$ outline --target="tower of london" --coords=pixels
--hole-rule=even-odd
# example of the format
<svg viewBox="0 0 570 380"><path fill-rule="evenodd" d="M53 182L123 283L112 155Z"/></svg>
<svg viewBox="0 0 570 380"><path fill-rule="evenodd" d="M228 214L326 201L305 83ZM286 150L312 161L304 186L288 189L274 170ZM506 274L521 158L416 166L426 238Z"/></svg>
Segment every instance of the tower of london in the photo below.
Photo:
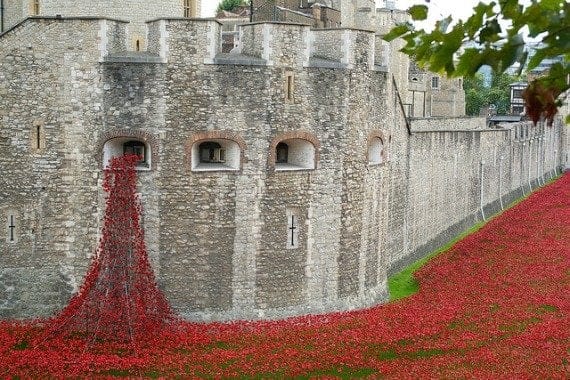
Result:
<svg viewBox="0 0 570 380"><path fill-rule="evenodd" d="M138 195L144 211L142 223L150 259L161 288L178 314L190 320L220 320L274 318L368 307L387 300L387 277L447 241L477 221L486 219L555 175L562 161L561 128L514 124L488 130L483 119L465 117L461 79L447 79L415 69L399 50L401 42L386 43L381 37L407 14L393 9L376 9L370 1L335 1L328 5L340 8L343 22L339 27L318 29L298 22L253 22L242 25L232 52L222 52L222 24L214 19L199 19L200 1L164 0L149 2L96 0L86 3L63 0L3 0L0 60L0 215L4 229L0 241L0 318L47 317L63 307L79 286L98 243L104 208L103 171L110 158L125 153L138 153Z"/></svg>

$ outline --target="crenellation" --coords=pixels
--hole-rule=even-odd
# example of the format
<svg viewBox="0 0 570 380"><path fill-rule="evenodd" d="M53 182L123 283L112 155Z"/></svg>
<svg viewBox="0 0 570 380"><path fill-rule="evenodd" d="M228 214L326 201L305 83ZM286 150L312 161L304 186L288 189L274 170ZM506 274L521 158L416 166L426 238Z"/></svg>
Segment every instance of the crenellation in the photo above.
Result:
<svg viewBox="0 0 570 380"><path fill-rule="evenodd" d="M375 60L373 32L345 29L318 29L312 30L306 25L275 23L255 23L242 26L239 53L246 56L263 59L265 65L285 67L311 66L311 59L326 60L340 63L342 67L351 68L357 64L363 64L368 68L372 68ZM148 57L159 56L162 62L169 59L169 50L184 50L184 54L172 58L178 60L185 59L193 64L200 62L199 56L203 58L203 63L210 64L216 63L216 58L221 56L221 24L215 20L207 19L174 19L158 19L148 22L147 47ZM28 22L48 22L52 20L59 22L72 22L80 20L98 22L99 30L97 34L99 61L114 62L155 62L143 56L126 53L129 47L127 39L128 25L123 21L104 18L86 17L33 17ZM83 43L79 39L78 46Z"/></svg>
<svg viewBox="0 0 570 380"><path fill-rule="evenodd" d="M350 41L344 41L345 31L344 29L320 29L311 31L313 36L312 45L310 49L311 57L326 60L342 63L343 59L347 62L347 54L342 50L342 46L347 46ZM344 49L348 52L348 46Z"/></svg>

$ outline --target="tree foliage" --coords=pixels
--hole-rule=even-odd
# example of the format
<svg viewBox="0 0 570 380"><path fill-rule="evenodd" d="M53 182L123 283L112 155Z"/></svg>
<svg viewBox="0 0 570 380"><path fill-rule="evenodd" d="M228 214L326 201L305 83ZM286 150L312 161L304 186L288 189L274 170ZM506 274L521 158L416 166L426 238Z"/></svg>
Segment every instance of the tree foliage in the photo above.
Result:
<svg viewBox="0 0 570 380"><path fill-rule="evenodd" d="M238 7L248 5L250 1L240 0L222 0L219 4L217 10L220 11L231 11Z"/></svg>
<svg viewBox="0 0 570 380"><path fill-rule="evenodd" d="M399 37L406 41L402 51L411 56L423 67L435 72L444 73L450 76L474 77L481 66L490 65L494 72L503 72L518 61L521 70L531 70L538 67L544 60L562 57L562 61L552 65L546 74L533 80L524 94L528 113L535 123L543 116L551 122L561 102L560 98L570 87L570 37L570 3L563 0L532 0L528 6L521 5L517 0L499 0L486 3L480 2L473 10L473 14L466 20L454 21L451 15L437 22L433 31L428 32L423 29L416 30L413 24L409 22L398 25L385 36L387 42ZM427 19L428 8L424 5L415 5L408 10L414 22ZM532 58L528 59L528 52L525 48L525 37L540 42Z"/></svg>
<svg viewBox="0 0 570 380"><path fill-rule="evenodd" d="M485 107L492 105L496 107L497 114L501 115L508 114L510 110L510 84L517 81L517 77L504 73L493 73L490 85L485 85L482 74L478 73L473 76L465 78L464 83L464 87L466 99L466 111L467 115L474 116L479 115L480 110Z"/></svg>
<svg viewBox="0 0 570 380"><path fill-rule="evenodd" d="M486 87L483 78L481 74L476 74L474 77L465 78L464 83L465 96L466 104L466 114L470 116L474 116L479 115L481 109L489 105L487 98L483 92L487 89Z"/></svg>

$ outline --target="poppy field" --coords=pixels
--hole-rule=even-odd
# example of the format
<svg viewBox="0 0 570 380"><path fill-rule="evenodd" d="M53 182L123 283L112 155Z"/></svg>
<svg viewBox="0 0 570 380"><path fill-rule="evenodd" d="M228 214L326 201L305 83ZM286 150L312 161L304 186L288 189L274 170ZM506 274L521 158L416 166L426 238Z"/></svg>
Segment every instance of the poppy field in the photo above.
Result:
<svg viewBox="0 0 570 380"><path fill-rule="evenodd" d="M0 377L34 378L38 377L253 378L394 378L568 379L570 375L570 172L560 178L494 219L429 262L415 273L420 288L416 294L394 302L359 311L299 317L278 321L219 323L200 324L181 321L173 317L158 293L160 304L149 307L145 297L132 297L119 303L134 302L131 308L117 306L104 310L98 318L82 324L94 311L94 304L104 296L95 278L101 278L103 260L91 272L91 285L83 285L81 298L74 298L66 310L53 320L20 322L0 321ZM117 309L137 310L137 316L143 316L142 331ZM120 320L125 328L117 330L100 328L98 320ZM134 281L127 288L148 287L145 281ZM135 257L133 266L147 268L146 262ZM129 279L119 278L111 281L125 282ZM129 339L112 339L118 335ZM122 299L120 294L112 300Z"/></svg>

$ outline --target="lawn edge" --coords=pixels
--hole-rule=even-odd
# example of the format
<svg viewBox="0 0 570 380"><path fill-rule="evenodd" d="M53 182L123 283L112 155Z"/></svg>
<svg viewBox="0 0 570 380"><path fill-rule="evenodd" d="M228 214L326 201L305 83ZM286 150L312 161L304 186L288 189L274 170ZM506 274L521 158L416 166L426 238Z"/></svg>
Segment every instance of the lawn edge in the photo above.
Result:
<svg viewBox="0 0 570 380"><path fill-rule="evenodd" d="M388 284L389 302L394 302L411 296L419 291L420 285L413 274L430 261L443 253L448 251L457 243L463 239L479 230L492 220L501 215L506 211L516 206L538 191L543 189L560 179L564 175L564 171L562 173L546 181L544 185L538 187L533 191L518 198L510 203L503 209L484 220L478 222L458 234L452 239L427 255L414 262L395 274L388 277Z"/></svg>

